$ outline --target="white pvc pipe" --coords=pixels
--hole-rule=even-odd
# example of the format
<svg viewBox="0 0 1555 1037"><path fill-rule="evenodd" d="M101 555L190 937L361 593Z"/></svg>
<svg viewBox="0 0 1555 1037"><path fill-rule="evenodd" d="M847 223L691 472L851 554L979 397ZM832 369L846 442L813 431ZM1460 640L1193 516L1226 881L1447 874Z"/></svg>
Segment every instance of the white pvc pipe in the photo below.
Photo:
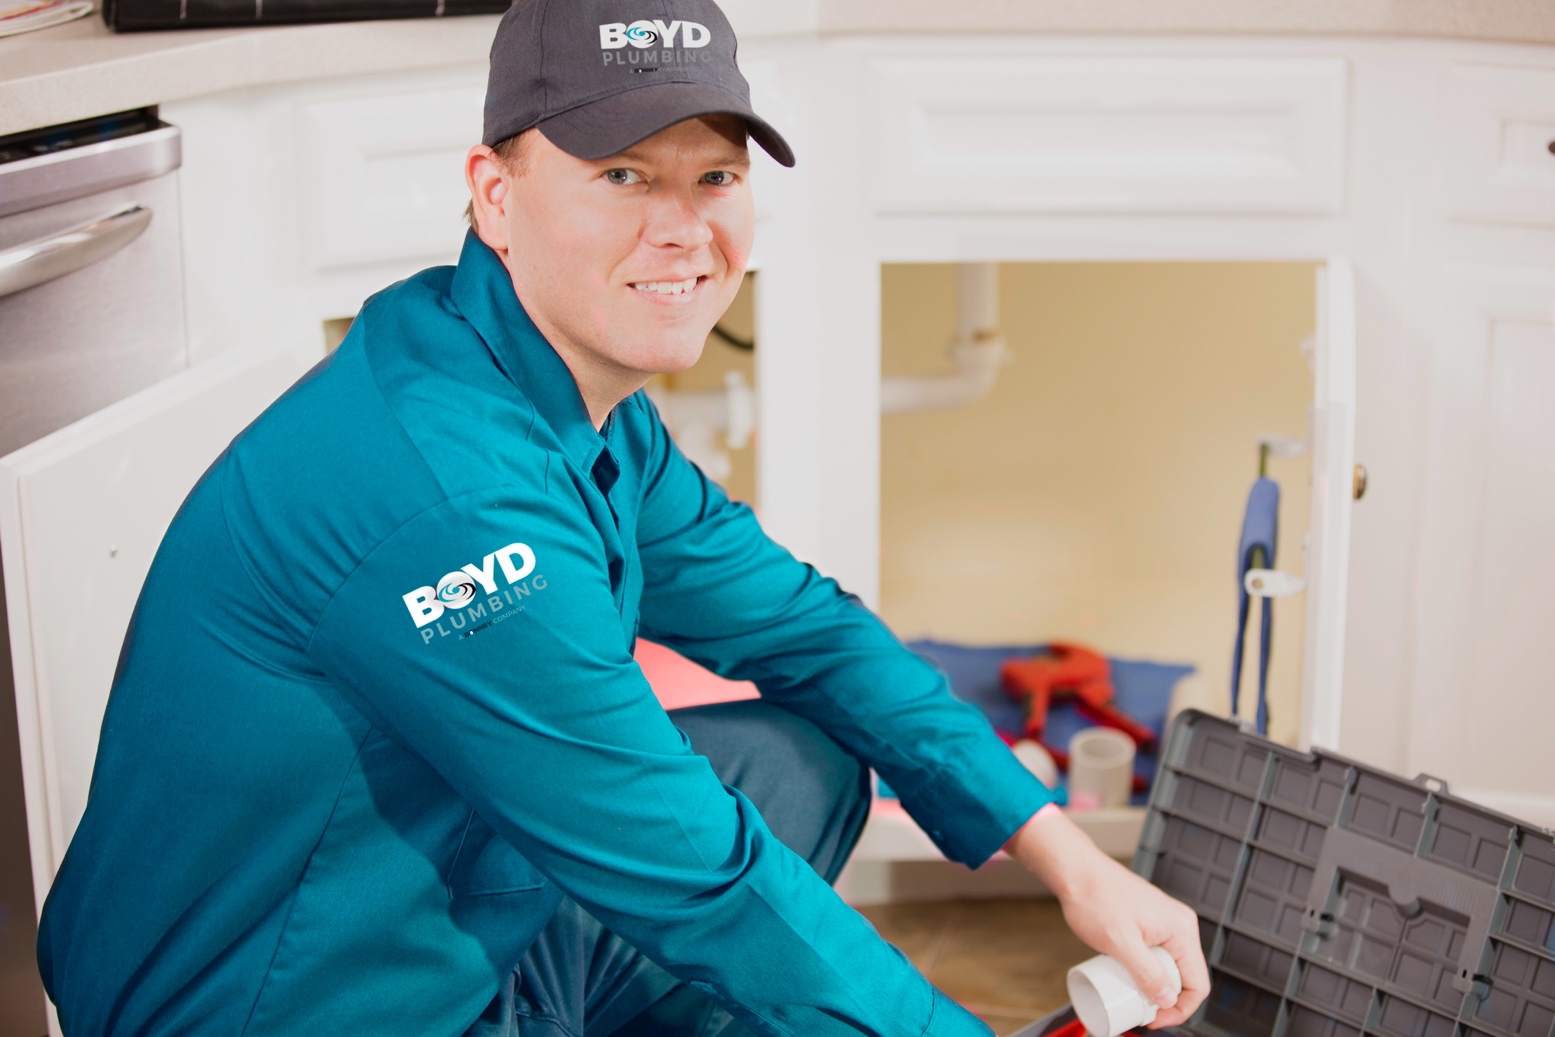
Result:
<svg viewBox="0 0 1555 1037"><path fill-rule="evenodd" d="M881 409L883 413L944 409L967 405L986 396L997 382L999 368L1008 362L1009 353L998 331L999 306L998 263L963 263L957 269L957 337L950 350L955 372L942 375L900 376L881 379Z"/></svg>
<svg viewBox="0 0 1555 1037"><path fill-rule="evenodd" d="M997 336L999 318L998 263L964 263L957 266L957 326L959 342L972 342Z"/></svg>
<svg viewBox="0 0 1555 1037"><path fill-rule="evenodd" d="M966 263L957 265L957 334L949 352L955 371L946 374L884 377L881 384L881 412L890 413L955 408L984 398L997 382L999 369L1008 362L1010 355L998 330L999 306L998 263ZM747 443L756 423L754 392L739 375L731 373L723 390L660 390L653 395L667 426L688 453L710 470L718 465L714 433L723 432L726 448L738 449Z"/></svg>
<svg viewBox="0 0 1555 1037"><path fill-rule="evenodd" d="M996 383L999 369L1006 362L1008 353L1002 339L995 337L978 342L960 342L952 347L951 356L956 369L954 373L939 375L883 377L881 387L881 409L883 413L893 413L952 408L970 404L986 396Z"/></svg>

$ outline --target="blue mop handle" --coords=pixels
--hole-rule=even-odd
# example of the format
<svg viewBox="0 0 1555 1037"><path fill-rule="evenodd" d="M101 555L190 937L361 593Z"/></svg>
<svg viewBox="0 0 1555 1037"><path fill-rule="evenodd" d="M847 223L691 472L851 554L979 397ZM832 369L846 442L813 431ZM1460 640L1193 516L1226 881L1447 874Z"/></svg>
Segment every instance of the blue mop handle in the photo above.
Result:
<svg viewBox="0 0 1555 1037"><path fill-rule="evenodd" d="M1234 716L1238 712L1246 630L1251 600L1245 584L1246 573L1252 568L1272 568L1275 561L1278 513L1280 493L1278 484L1261 475L1250 491L1244 516L1238 554L1238 585L1239 605L1231 681L1231 709ZM1267 683L1272 632L1272 602L1264 597L1261 608L1258 695L1255 723L1259 734L1266 735L1268 724Z"/></svg>

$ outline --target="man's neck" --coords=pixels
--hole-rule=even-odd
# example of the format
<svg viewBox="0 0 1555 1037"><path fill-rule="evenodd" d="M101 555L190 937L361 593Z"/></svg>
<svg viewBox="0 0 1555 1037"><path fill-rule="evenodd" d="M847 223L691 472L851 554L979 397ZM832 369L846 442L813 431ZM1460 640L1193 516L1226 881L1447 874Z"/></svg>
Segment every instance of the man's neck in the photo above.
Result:
<svg viewBox="0 0 1555 1037"><path fill-rule="evenodd" d="M542 335L568 368L583 400L591 422L597 430L601 429L614 407L646 384L649 375L608 364L575 344L541 315L533 314L531 318Z"/></svg>
<svg viewBox="0 0 1555 1037"><path fill-rule="evenodd" d="M645 385L650 375L606 363L577 345L542 313L531 311L525 306L526 312L542 336L566 365L580 393L591 422L599 431L616 405ZM522 296L515 281L513 286L522 306Z"/></svg>
<svg viewBox="0 0 1555 1037"><path fill-rule="evenodd" d="M619 370L601 371L597 362L592 362L588 354L558 345L556 340L547 335L547 339L571 372L594 427L600 431L614 407L646 384L648 376Z"/></svg>

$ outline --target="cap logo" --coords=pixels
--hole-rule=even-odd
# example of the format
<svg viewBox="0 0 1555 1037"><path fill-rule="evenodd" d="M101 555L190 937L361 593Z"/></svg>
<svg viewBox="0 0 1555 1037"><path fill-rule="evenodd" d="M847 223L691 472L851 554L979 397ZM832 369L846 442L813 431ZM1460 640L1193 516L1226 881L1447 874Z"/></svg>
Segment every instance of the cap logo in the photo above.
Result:
<svg viewBox="0 0 1555 1037"><path fill-rule="evenodd" d="M631 23L605 23L599 25L600 47L605 50L619 49L629 45L641 49L657 46L674 47L677 33L680 37L680 47L694 49L706 46L710 41L710 32L705 26L697 22L677 20L667 23L656 20L637 20Z"/></svg>

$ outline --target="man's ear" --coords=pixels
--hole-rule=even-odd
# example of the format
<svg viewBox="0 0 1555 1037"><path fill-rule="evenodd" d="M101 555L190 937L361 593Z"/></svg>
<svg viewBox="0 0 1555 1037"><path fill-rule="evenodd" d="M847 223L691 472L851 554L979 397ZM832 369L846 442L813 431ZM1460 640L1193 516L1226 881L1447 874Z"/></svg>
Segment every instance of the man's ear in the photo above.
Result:
<svg viewBox="0 0 1555 1037"><path fill-rule="evenodd" d="M475 145L466 156L465 177L471 196L476 233L484 243L498 253L505 253L509 245L506 217L509 185L504 164L493 149L485 145Z"/></svg>

